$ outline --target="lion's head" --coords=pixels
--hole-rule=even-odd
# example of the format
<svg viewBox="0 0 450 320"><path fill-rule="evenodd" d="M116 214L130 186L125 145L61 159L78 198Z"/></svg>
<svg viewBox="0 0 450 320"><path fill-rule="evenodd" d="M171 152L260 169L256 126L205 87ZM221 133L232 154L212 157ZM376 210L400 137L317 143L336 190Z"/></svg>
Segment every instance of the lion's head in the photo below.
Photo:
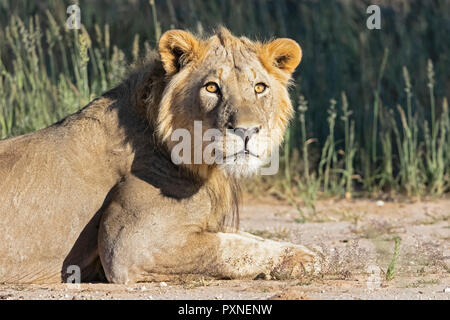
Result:
<svg viewBox="0 0 450 320"><path fill-rule="evenodd" d="M300 46L293 40L284 38L265 43L251 41L244 37L233 37L227 29L221 28L216 34L207 39L200 39L185 31L173 30L166 32L161 38L159 44L159 52L166 75L167 84L161 98L156 124L158 137L167 145L174 159L198 173L207 172L212 168L218 168L229 177L247 176L255 173L267 160L273 151L282 141L284 132L293 113L288 91L291 75L300 62L302 54ZM183 140L192 147L188 150L180 148L180 144Z"/></svg>

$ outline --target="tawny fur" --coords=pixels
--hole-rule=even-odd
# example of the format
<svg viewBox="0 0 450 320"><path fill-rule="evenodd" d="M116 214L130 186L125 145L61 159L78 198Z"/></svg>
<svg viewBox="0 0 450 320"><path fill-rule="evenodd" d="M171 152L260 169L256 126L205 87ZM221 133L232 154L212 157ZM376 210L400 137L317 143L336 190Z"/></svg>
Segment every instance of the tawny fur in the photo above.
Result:
<svg viewBox="0 0 450 320"><path fill-rule="evenodd" d="M280 143L293 111L287 90L291 75L301 58L301 48L291 39L278 39L268 43L253 42L245 38L235 38L224 27L209 39L200 39L185 31L174 30L162 35L158 53L151 57L121 84L93 101L81 110L46 129L0 142L0 283L47 283L64 281L69 275L68 266L80 266L82 281L94 280L102 269L110 282L125 283L153 280L163 275L202 274L220 278L295 277L302 275L312 262L312 253L301 246L267 240L226 228L238 224L237 209L239 197L239 175L256 169L244 162L239 169L202 164L185 164L177 166L171 162L170 152L175 144L169 138L178 127L192 130L193 120L202 120L206 127L225 127L231 120L235 126L260 126L272 139L261 152L269 153ZM202 91L202 81L210 77L223 84L225 105ZM255 81L269 82L268 94L259 98L252 91Z"/></svg>

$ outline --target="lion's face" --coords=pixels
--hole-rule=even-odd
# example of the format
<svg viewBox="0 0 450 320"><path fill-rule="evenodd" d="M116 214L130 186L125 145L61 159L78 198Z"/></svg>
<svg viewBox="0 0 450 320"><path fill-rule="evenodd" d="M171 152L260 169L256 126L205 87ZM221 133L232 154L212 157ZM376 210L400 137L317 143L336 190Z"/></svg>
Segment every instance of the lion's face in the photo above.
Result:
<svg viewBox="0 0 450 320"><path fill-rule="evenodd" d="M219 33L206 40L199 40L187 32L175 30L167 32L160 40L159 51L169 80L161 102L158 123L158 133L172 152L172 159L188 165L201 166L217 166L227 174L236 177L251 175L267 162L273 150L281 143L285 129L293 112L287 89L290 77L301 58L301 50L297 43L289 39L278 39L266 44L256 43L244 38L233 37L226 29L221 29ZM190 148L179 148L189 144Z"/></svg>

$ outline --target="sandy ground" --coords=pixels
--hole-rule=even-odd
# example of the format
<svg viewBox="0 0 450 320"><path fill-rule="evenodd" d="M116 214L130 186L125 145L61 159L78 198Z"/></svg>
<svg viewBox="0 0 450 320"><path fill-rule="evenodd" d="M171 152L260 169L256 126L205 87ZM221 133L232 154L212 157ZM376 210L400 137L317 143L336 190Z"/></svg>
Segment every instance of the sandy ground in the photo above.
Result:
<svg viewBox="0 0 450 320"><path fill-rule="evenodd" d="M263 237L297 243L316 248L323 256L321 271L316 275L293 281L277 281L259 280L249 281L227 280L214 280L201 277L193 279L176 279L170 282L144 283L129 286L100 283L81 284L79 288L69 287L65 284L53 285L0 285L0 299L278 299L450 299L450 199L426 202L389 202L383 203L371 200L335 201L331 200L318 202L315 213L305 222L300 222L299 212L291 206L273 201L247 198L241 211L241 229ZM393 263L394 245L396 236L401 239L397 260ZM389 264L394 265L394 271L390 272L392 279L386 281Z"/></svg>

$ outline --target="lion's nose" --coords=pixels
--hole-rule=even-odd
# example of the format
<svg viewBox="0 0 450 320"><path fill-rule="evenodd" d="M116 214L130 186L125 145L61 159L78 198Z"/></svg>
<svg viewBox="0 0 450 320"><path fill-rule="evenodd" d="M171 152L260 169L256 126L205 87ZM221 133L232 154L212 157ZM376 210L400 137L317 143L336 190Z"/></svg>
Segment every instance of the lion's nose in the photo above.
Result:
<svg viewBox="0 0 450 320"><path fill-rule="evenodd" d="M233 129L233 131L236 135L240 136L243 140L244 141L245 149L247 149L247 145L251 137L256 134L259 133L260 129L260 126L254 126L256 127L246 128L238 127Z"/></svg>

